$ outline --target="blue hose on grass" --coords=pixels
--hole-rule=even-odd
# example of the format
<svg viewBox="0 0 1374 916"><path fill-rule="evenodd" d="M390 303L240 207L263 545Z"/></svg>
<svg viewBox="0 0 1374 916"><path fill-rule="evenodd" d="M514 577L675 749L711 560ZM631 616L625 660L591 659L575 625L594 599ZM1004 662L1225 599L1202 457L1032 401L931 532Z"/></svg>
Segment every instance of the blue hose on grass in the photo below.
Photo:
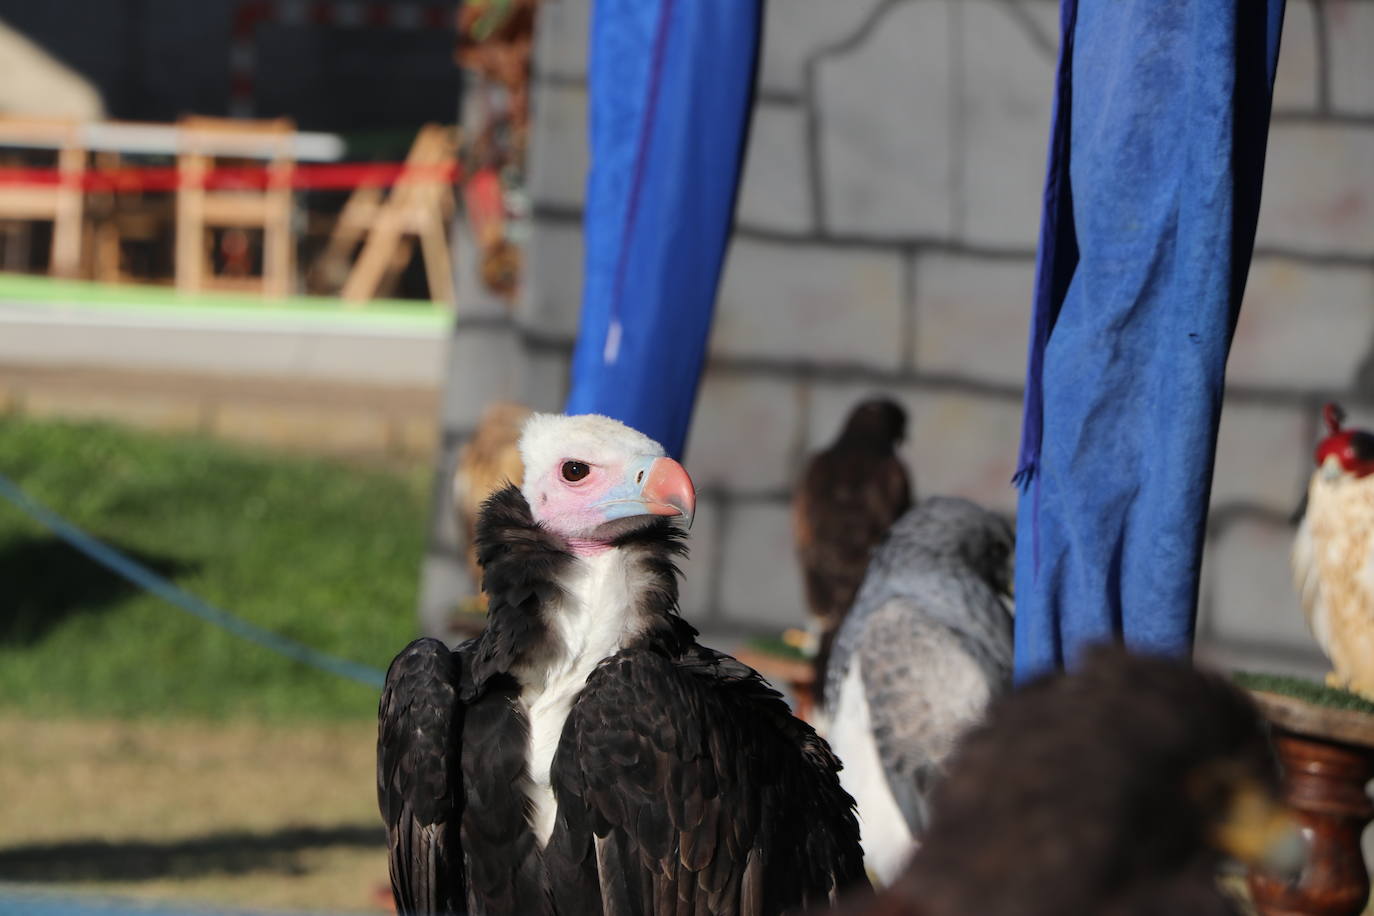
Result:
<svg viewBox="0 0 1374 916"><path fill-rule="evenodd" d="M34 500L12 481L0 473L0 495L87 557L125 579L181 609L250 642L323 671L379 689L384 685L384 673L374 668L325 653L255 625L216 607L185 591L146 567L93 537Z"/></svg>

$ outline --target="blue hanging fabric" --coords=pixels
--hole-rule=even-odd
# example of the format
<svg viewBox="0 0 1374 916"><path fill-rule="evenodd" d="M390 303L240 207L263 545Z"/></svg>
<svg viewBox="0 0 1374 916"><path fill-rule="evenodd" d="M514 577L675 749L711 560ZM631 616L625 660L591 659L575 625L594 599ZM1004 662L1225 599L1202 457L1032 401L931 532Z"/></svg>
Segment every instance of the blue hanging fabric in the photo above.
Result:
<svg viewBox="0 0 1374 916"><path fill-rule="evenodd" d="M1191 651L1200 565L1227 357L1253 248L1284 0L1118 0L1103 4L1062 0L1060 54L1032 317L1021 453L1016 480L1021 489L1018 517L1016 675L1019 682L1070 663L1086 645L1117 638L1135 650L1182 655Z"/></svg>
<svg viewBox="0 0 1374 916"><path fill-rule="evenodd" d="M659 441L671 456L682 457L704 359L719 277L727 246L753 94L761 14L760 0L596 0L592 14L589 76L591 165L585 206L583 299L567 412L611 415Z"/></svg>

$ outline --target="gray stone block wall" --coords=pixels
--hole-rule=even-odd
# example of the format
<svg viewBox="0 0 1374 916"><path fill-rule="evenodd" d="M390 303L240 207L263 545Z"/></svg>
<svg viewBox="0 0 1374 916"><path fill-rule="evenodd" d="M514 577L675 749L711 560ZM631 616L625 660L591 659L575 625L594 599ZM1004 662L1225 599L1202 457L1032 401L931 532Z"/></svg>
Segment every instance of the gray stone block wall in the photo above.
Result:
<svg viewBox="0 0 1374 916"><path fill-rule="evenodd" d="M1049 0L773 0L767 4L760 83L732 244L686 462L703 492L683 602L689 618L714 634L770 631L804 621L799 575L790 548L789 488L808 454L828 441L855 400L879 391L900 399L912 414L905 452L921 494L958 493L1011 513L1027 327L1057 40L1058 3ZM1348 403L1354 417L1374 421L1374 60L1374 0L1289 0L1256 259L1233 351L1205 564L1198 646L1203 654L1226 662L1314 672L1320 664L1287 579L1290 518L1304 490L1321 402L1333 395ZM511 333L544 363L570 349L580 295L580 225L586 158L584 134L587 0L549 0L540 16L531 174L534 215L527 295L511 321ZM555 367L536 386L556 383Z"/></svg>

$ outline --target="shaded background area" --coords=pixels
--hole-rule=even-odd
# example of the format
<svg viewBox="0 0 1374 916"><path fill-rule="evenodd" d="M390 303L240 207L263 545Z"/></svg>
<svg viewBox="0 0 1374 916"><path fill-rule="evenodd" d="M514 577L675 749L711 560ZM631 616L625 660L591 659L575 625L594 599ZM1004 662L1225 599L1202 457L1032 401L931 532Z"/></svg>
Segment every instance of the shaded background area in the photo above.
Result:
<svg viewBox="0 0 1374 916"><path fill-rule="evenodd" d="M793 555L788 497L806 455L831 440L850 405L873 391L897 397L911 413L906 456L919 494L954 493L1011 512L1036 241L1056 54L1058 4L1052 0L790 0L767 4L759 85L734 235L720 294L708 365L684 461L701 490L683 599L688 616L713 634L774 631L802 620L800 578ZM1325 665L1302 620L1288 565L1293 513L1307 484L1323 401L1345 402L1356 426L1374 422L1374 65L1374 1L1289 0L1285 23L1255 255L1229 365L1203 573L1198 652L1222 664L1317 675ZM533 218L527 288L510 320L482 298L465 301L454 339L442 461L450 462L489 398L512 397L546 409L561 405L579 309L587 104L585 38L591 0L561 0L543 7L537 30L530 182ZM453 531L436 513L421 604L435 615L466 585L452 557Z"/></svg>
<svg viewBox="0 0 1374 916"><path fill-rule="evenodd" d="M37 4L28 0L0 0L0 22L18 31L91 82L103 98L108 115L115 119L173 121L183 114L224 115L230 114L236 18L251 0L53 0ZM307 23L261 22L253 28L254 117L292 116L303 130L350 131L413 127L428 120L451 124L457 111L452 29L390 29ZM427 4L455 11L456 2ZM298 17L305 20L309 4L300 3ZM388 0L369 0L368 5L388 5Z"/></svg>

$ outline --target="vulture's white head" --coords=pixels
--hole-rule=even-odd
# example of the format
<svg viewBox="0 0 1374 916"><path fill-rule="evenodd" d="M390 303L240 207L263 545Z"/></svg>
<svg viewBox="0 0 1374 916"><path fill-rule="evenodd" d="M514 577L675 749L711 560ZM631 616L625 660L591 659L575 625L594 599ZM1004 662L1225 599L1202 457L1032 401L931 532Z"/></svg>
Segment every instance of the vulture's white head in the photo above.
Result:
<svg viewBox="0 0 1374 916"><path fill-rule="evenodd" d="M537 523L568 540L575 547L601 545L657 517L665 517L689 527L694 513L695 491L686 471L652 439L614 419L599 415L533 414L525 424L519 444L525 475L521 490Z"/></svg>

